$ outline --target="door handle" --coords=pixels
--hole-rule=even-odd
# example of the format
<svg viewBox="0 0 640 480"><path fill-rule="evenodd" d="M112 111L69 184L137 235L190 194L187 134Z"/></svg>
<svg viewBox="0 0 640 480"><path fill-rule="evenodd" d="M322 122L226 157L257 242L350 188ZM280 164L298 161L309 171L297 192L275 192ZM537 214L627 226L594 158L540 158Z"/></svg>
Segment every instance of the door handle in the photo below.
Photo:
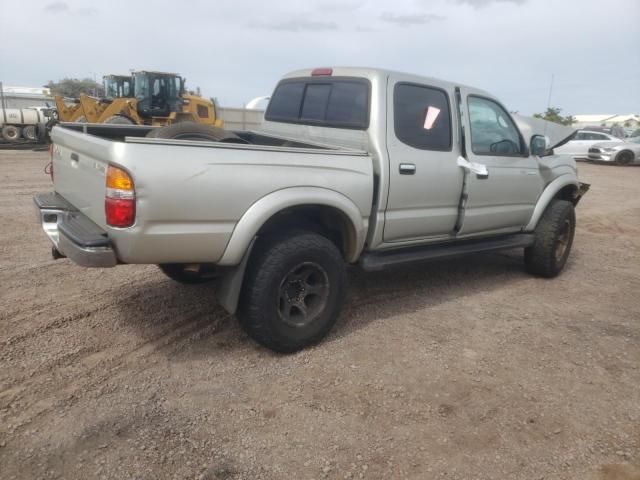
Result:
<svg viewBox="0 0 640 480"><path fill-rule="evenodd" d="M416 165L411 163L403 163L399 164L399 173L403 175L414 175L416 171Z"/></svg>

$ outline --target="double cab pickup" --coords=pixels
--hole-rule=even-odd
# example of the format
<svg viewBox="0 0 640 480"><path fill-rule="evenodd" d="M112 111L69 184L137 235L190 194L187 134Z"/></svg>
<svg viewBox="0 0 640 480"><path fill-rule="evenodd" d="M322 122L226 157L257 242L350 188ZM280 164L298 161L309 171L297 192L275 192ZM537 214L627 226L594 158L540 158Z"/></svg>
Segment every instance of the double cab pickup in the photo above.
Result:
<svg viewBox="0 0 640 480"><path fill-rule="evenodd" d="M214 290L223 307L238 317L242 326L258 343L279 352L292 352L319 341L331 330L340 313L346 287L348 263L368 272L403 264L504 249L523 248L525 270L541 277L558 276L568 260L576 225L574 208L589 186L578 181L575 161L553 154L553 147L570 138L572 129L513 115L496 98L483 90L432 78L378 69L341 67L299 70L286 75L274 88L260 131L227 131L186 122L157 129L149 126L57 124L51 131L53 191L34 196L44 232L52 242L54 255L88 267L115 267L120 264L156 264L168 277L182 283L219 282Z"/></svg>

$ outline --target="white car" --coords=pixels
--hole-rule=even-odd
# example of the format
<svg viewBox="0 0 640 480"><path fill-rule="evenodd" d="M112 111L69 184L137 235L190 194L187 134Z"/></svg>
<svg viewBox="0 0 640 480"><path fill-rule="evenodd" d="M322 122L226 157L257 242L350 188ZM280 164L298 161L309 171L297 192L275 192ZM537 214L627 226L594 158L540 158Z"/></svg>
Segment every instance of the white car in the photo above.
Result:
<svg viewBox="0 0 640 480"><path fill-rule="evenodd" d="M559 147L554 148L554 154L559 155L568 155L575 159L588 159L589 148L598 143L609 141L621 142L621 140L615 136L604 133L584 130L579 130L573 139Z"/></svg>
<svg viewBox="0 0 640 480"><path fill-rule="evenodd" d="M626 165L640 162L640 135L623 140L619 140L614 142L604 142L596 144L589 148L588 158L593 161L600 162L606 162L615 163L619 165Z"/></svg>

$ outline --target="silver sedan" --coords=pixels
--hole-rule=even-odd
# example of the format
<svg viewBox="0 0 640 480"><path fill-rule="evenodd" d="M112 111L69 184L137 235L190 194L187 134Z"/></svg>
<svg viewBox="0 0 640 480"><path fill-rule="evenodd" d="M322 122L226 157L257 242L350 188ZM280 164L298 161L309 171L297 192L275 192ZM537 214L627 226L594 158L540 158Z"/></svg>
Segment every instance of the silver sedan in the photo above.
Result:
<svg viewBox="0 0 640 480"><path fill-rule="evenodd" d="M640 136L637 136L618 141L610 141L598 143L591 146L588 151L588 159L592 161L608 162L622 165L626 165L636 163L640 163Z"/></svg>

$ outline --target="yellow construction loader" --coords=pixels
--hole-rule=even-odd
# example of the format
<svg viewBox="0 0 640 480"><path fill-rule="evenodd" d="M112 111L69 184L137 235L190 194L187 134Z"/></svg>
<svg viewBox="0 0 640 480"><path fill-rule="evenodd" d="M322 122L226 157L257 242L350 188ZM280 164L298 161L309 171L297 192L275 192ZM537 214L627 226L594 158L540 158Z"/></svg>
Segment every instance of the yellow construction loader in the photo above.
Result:
<svg viewBox="0 0 640 480"><path fill-rule="evenodd" d="M62 96L56 95L54 98L56 106L57 114L60 121L71 122L82 121L83 113L82 107L79 100L75 100L71 103L67 103Z"/></svg>
<svg viewBox="0 0 640 480"><path fill-rule="evenodd" d="M185 93L184 79L177 74L162 72L138 71L129 76L121 75L109 75L104 78L105 97L98 99L81 93L78 105L67 106L60 97L56 97L60 121L117 124L132 124L162 126L184 121L188 121L221 127L223 123L216 115L215 105L210 101L198 96Z"/></svg>

